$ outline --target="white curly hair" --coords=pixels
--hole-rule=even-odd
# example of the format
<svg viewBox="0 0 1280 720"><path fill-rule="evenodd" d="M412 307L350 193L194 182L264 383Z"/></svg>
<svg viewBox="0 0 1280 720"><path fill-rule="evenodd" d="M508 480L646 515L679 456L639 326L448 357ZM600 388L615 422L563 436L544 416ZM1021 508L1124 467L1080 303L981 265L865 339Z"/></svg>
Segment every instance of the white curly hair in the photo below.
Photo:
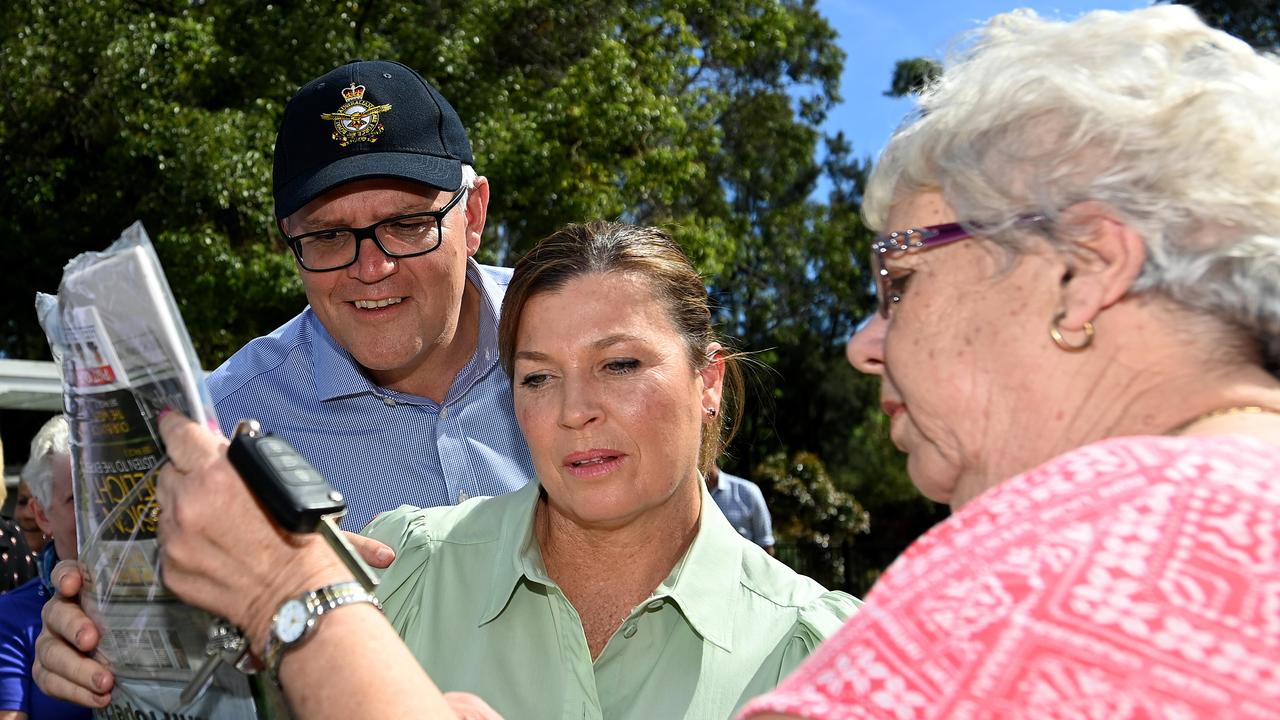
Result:
<svg viewBox="0 0 1280 720"><path fill-rule="evenodd" d="M69 425L64 415L58 414L46 421L31 441L29 458L21 470L20 477L27 485L34 498L46 509L51 508L53 501L53 485L54 463L59 455L70 455Z"/></svg>
<svg viewBox="0 0 1280 720"><path fill-rule="evenodd" d="M1020 215L1043 214L1053 221L1075 203L1092 199L1107 204L1145 239L1148 257L1131 293L1154 292L1237 326L1259 342L1269 367L1280 366L1280 61L1204 24L1188 6L1162 5L1123 13L1096 11L1069 22L1047 20L1026 9L997 16L962 41L937 80L920 95L916 111L893 136L870 176L862 210L870 227L883 231L893 200L923 190L939 190L962 221L989 227L982 235L1016 252L1020 244L1011 226ZM1049 222L1046 233L1065 243L1072 228Z"/></svg>

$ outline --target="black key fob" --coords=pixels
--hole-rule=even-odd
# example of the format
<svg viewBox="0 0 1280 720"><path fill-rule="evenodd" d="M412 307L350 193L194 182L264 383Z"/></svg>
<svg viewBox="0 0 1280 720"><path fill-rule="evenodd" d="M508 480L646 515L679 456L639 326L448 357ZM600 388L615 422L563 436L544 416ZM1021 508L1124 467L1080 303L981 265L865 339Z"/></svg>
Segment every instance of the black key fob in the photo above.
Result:
<svg viewBox="0 0 1280 720"><path fill-rule="evenodd" d="M250 488L280 526L293 533L313 533L323 516L345 512L345 500L310 463L282 438L262 432L256 420L242 420L237 426L228 451L229 459Z"/></svg>

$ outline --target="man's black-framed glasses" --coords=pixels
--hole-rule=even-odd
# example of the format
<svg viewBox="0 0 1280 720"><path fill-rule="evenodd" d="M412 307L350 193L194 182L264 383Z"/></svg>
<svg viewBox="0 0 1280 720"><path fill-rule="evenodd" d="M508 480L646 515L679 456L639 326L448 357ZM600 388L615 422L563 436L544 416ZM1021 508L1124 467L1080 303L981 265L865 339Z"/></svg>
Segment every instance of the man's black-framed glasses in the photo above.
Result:
<svg viewBox="0 0 1280 720"><path fill-rule="evenodd" d="M358 258L362 239L371 239L386 256L394 258L407 258L427 254L437 249L442 243L443 231L442 220L467 194L468 188L462 188L439 210L419 212L391 217L362 228L332 228L290 236L282 232L287 243L294 253L303 269L313 272L324 272L342 269L354 264Z"/></svg>

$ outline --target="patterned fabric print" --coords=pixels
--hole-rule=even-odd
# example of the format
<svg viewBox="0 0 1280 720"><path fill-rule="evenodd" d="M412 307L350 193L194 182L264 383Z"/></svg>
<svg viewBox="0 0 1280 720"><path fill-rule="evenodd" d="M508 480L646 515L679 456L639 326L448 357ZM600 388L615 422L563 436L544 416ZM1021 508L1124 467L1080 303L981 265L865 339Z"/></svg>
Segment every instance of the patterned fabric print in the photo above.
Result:
<svg viewBox="0 0 1280 720"><path fill-rule="evenodd" d="M18 525L11 520L0 518L0 593L15 589L37 575L36 555L30 551Z"/></svg>
<svg viewBox="0 0 1280 720"><path fill-rule="evenodd" d="M767 711L825 720L864 718L1259 718L1280 716L1280 449L1243 437L1116 438L1071 452L980 496L911 546L874 587L863 610L773 693L748 705L743 718Z"/></svg>

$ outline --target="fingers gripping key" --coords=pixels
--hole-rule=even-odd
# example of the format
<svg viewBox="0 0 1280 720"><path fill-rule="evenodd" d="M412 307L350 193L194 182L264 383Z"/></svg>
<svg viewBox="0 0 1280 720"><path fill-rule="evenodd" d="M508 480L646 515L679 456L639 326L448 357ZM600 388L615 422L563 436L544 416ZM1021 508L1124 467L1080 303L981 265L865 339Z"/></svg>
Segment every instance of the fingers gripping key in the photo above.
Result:
<svg viewBox="0 0 1280 720"><path fill-rule="evenodd" d="M366 590L372 592L379 582L371 569L345 539L336 522L346 510L345 500L307 460L300 455L283 438L263 433L256 420L242 420L238 424L229 448L229 458L250 488L266 507L280 526L293 533L320 532L335 552Z"/></svg>
<svg viewBox="0 0 1280 720"><path fill-rule="evenodd" d="M283 439L263 432L257 420L241 420L236 427L228 451L228 458L251 490L281 527L293 533L319 532L366 590L372 592L379 582L374 573L348 542L336 522L346 511L345 500L314 467ZM210 628L205 660L182 694L181 701L184 705L199 697L208 686L220 664L225 662L247 671L248 645L240 631L218 618Z"/></svg>

